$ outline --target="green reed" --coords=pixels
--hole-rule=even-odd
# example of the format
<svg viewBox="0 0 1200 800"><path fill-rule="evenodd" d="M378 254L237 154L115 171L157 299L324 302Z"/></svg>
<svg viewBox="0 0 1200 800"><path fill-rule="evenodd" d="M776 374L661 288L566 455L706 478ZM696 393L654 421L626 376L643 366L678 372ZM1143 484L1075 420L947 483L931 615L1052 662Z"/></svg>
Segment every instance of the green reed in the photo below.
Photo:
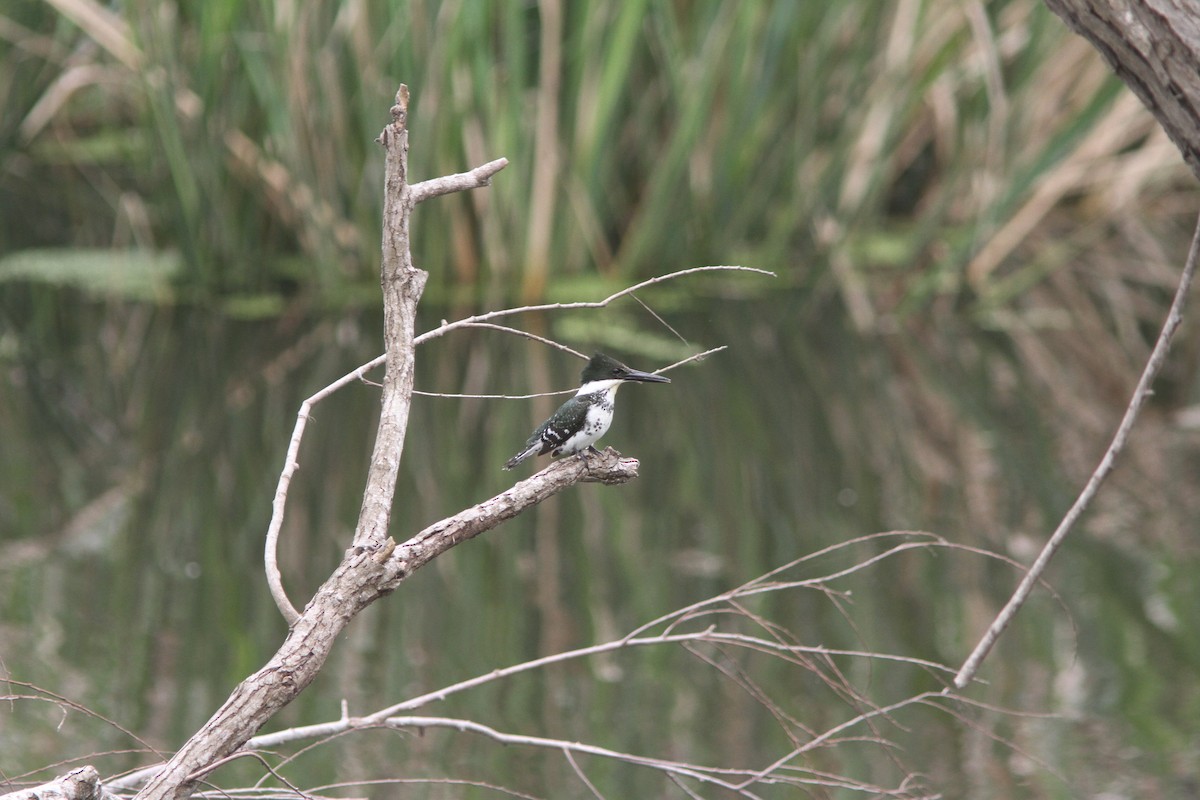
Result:
<svg viewBox="0 0 1200 800"><path fill-rule="evenodd" d="M378 250L381 156L373 144L399 81L414 87L411 174L417 180L504 156L512 163L488 191L442 200L416 214L415 256L433 275L431 290L478 303L543 298L550 283L595 274L619 282L693 264L738 262L780 269L789 283L833 290L862 327L964 289L985 298L1065 199L1100 192L1080 163L1112 170L1130 195L1171 167L1170 160L1133 174L1120 166L1146 154L1146 117L1120 117L1142 137L1096 136L1112 126L1117 85L1099 59L1034 0L1006 0L972 11L948 0L835 4L627 3L478 4L463 2L346 3L128 2L119 17L92 0L24 4L4 14L9 27L30 33L0 50L5 108L0 157L22 168L0 177L8 221L0 234L4 251L40 246L132 246L179 250L186 265L180 285L200 295L303 292L340 305L374 282ZM1058 187L1043 208L1028 205L1048 181ZM106 26L76 27L99 14Z"/></svg>

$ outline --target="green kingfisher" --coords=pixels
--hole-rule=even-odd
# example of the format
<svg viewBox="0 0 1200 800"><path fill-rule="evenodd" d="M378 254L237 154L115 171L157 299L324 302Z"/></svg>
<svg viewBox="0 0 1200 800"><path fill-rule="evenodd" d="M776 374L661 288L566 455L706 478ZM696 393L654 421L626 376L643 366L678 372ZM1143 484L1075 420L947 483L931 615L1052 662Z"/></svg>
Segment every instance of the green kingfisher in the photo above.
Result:
<svg viewBox="0 0 1200 800"><path fill-rule="evenodd" d="M594 444L609 428L613 418L616 392L621 384L627 381L669 383L669 378L635 370L602 353L595 353L581 373L581 384L575 396L563 403L554 414L532 433L522 450L507 461L503 468L508 471L529 457L549 453L554 457L573 454L586 450L595 451Z"/></svg>

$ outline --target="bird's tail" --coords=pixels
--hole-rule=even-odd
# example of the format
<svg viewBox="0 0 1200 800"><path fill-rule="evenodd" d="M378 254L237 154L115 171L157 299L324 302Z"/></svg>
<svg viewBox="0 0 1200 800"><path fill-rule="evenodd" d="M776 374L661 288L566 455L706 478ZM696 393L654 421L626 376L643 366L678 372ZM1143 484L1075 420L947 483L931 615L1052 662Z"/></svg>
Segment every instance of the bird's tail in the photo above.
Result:
<svg viewBox="0 0 1200 800"><path fill-rule="evenodd" d="M535 454L540 448L540 442L531 446L509 459L503 466L503 470L511 470L523 461Z"/></svg>

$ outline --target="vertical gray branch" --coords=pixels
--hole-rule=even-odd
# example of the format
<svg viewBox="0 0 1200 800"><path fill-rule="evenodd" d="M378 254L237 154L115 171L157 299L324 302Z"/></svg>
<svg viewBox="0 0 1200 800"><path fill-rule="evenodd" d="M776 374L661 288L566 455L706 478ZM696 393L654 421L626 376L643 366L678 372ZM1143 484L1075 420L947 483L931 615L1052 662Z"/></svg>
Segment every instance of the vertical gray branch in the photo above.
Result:
<svg viewBox="0 0 1200 800"><path fill-rule="evenodd" d="M412 191L407 179L408 134L407 121L409 90L402 83L391 111L392 122L377 139L385 147L386 155L381 280L384 304L386 370L382 386L381 415L358 522L353 540L356 547L379 546L386 538L410 408L414 376L414 352L413 341L417 306L426 283L427 273L415 267L411 257L409 220L413 205Z"/></svg>

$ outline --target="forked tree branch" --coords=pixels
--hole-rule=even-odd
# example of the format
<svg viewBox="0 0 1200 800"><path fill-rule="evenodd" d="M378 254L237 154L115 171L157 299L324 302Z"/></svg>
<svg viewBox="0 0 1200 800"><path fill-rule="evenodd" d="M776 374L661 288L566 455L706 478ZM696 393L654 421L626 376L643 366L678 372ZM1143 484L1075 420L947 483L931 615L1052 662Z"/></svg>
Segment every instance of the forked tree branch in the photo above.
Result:
<svg viewBox="0 0 1200 800"><path fill-rule="evenodd" d="M402 84L391 111L392 120L377 140L385 149L385 186L381 278L384 308L386 369L382 392L380 419L352 549L301 614L290 613L291 634L265 667L243 681L208 722L190 738L138 795L147 800L187 797L206 768L239 749L277 710L289 702L312 681L323 664L338 633L362 608L390 591L413 570L445 548L498 524L544 496L584 477L561 468L554 472L560 481L546 481L534 488L528 480L506 493L422 532L398 549L387 533L410 407L414 369L414 334L416 309L428 275L413 265L409 244L409 225L412 209L419 200L462 189L482 186L507 163L503 158L463 174L409 186L407 176L409 90ZM610 458L593 460L590 465L601 479L625 480L635 468ZM291 447L282 483L284 496L296 459ZM281 509L282 499L277 491L276 504Z"/></svg>
<svg viewBox="0 0 1200 800"><path fill-rule="evenodd" d="M1163 366L1175 335L1183 320L1183 310L1193 279L1200 250L1200 219L1199 217L1190 247L1168 315L1112 441L1084 487L1007 603L992 622L953 680L955 685L960 690L973 679L981 664L1027 599L1045 571L1050 561L1094 498L1102 483L1113 469L1116 459L1122 450L1145 402L1152 395L1152 384Z"/></svg>

